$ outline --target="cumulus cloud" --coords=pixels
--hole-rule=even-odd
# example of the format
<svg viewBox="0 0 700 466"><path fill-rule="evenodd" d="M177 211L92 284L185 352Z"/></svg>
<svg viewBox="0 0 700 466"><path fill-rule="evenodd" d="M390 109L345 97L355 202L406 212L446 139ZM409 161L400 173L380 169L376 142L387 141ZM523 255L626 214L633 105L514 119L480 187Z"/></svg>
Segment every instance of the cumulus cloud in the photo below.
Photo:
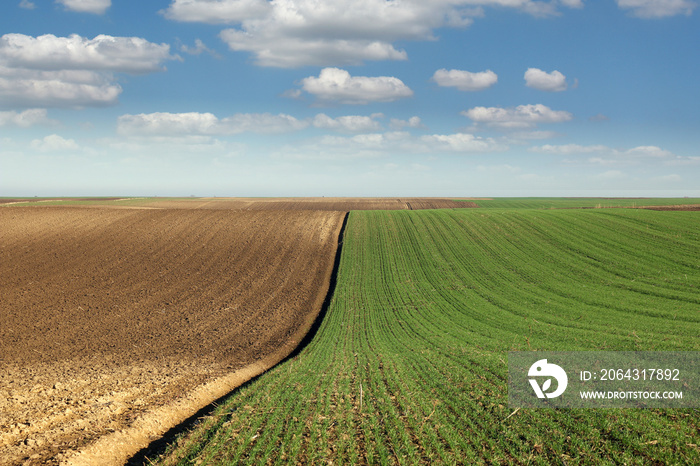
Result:
<svg viewBox="0 0 700 466"><path fill-rule="evenodd" d="M227 157L237 155L243 149L243 145L220 140L211 136L186 135L184 136L161 136L125 138L109 138L101 140L101 144L115 151L131 155L151 157L155 154L202 154L209 157L219 155Z"/></svg>
<svg viewBox="0 0 700 466"><path fill-rule="evenodd" d="M293 67L312 65L318 66L359 64L367 60L406 60L406 51L395 49L393 42L403 39L424 40L432 37L432 29L444 23L445 7L438 2L434 5L421 2L387 2L383 0L339 0L332 2L320 2L313 0L283 0L271 3L272 10L262 18L253 18L242 22L241 27L222 31L221 37L233 51L247 51L255 54L257 63L264 66Z"/></svg>
<svg viewBox="0 0 700 466"><path fill-rule="evenodd" d="M381 127L380 123L375 119L384 116L381 114L376 114L369 116L361 116L357 115L341 116L336 118L332 118L325 114L321 113L314 118L312 123L314 127L319 128L329 129L346 132L362 132L379 131Z"/></svg>
<svg viewBox="0 0 700 466"><path fill-rule="evenodd" d="M632 157L645 158L649 157L654 158L664 158L673 157L673 153L667 150L662 149L656 146L640 146L627 150L624 155Z"/></svg>
<svg viewBox="0 0 700 466"><path fill-rule="evenodd" d="M270 31L267 36L262 38L244 31L228 29L220 33L221 39L234 51L252 51L257 55L256 64L263 66L270 66L287 68L311 65L315 66L336 65L357 65L366 60L407 60L407 55L405 51L395 49L391 44L381 41L314 38L279 37L276 31Z"/></svg>
<svg viewBox="0 0 700 466"><path fill-rule="evenodd" d="M611 180L627 178L629 176L626 174L618 170L609 170L596 175L597 178Z"/></svg>
<svg viewBox="0 0 700 466"><path fill-rule="evenodd" d="M167 18L175 21L188 22L199 22L211 24L222 24L241 22L245 20L264 16L269 13L272 7L266 0L173 0L169 7L159 12Z"/></svg>
<svg viewBox="0 0 700 466"><path fill-rule="evenodd" d="M19 4L19 6L20 8L29 9L31 10L36 8L36 6L32 1L28 0L21 0Z"/></svg>
<svg viewBox="0 0 700 466"><path fill-rule="evenodd" d="M0 66L0 101L3 105L25 107L41 106L50 107L74 107L112 105L117 102L118 96L122 93L122 88L112 80L110 76L101 73L91 72L45 72L33 70L21 70L20 72Z"/></svg>
<svg viewBox="0 0 700 466"><path fill-rule="evenodd" d="M683 15L690 16L697 5L696 1L686 0L617 0L618 8L629 10L632 15L641 18L649 19L669 17L679 15Z"/></svg>
<svg viewBox="0 0 700 466"><path fill-rule="evenodd" d="M483 15L483 6L491 6L516 8L537 16L555 15L559 5L576 8L581 6L580 0L561 0L557 2L545 2L534 0L435 0L430 2L371 0L336 0L332 2L320 2L316 0L278 0L271 2L260 0L173 0L161 13L171 20L231 24L236 26L222 31L220 37L233 50L254 53L258 65L279 67L320 66L338 66L361 63L367 60L403 60L407 58L406 52L395 48L393 44L399 40L433 40L433 30L442 27L464 27L470 25L475 17Z"/></svg>
<svg viewBox="0 0 700 466"><path fill-rule="evenodd" d="M326 159L330 160L368 158L411 153L433 155L437 153L464 154L481 154L505 150L509 148L491 138L485 138L466 133L425 135L420 137L404 131L389 131L381 133L369 133L350 136L327 135L304 143L285 147L276 155L282 158L307 159Z"/></svg>
<svg viewBox="0 0 700 466"><path fill-rule="evenodd" d="M455 87L460 90L465 91L478 91L486 89L497 83L498 77L493 71L489 70L475 73L461 70L451 69L453 70L441 69L435 72L432 78L439 86L448 87Z"/></svg>
<svg viewBox="0 0 700 466"><path fill-rule="evenodd" d="M551 139L560 136L560 134L556 132L552 131L532 130L534 131L520 131L509 133L508 138L509 139L516 142L519 142L531 140L536 140Z"/></svg>
<svg viewBox="0 0 700 466"><path fill-rule="evenodd" d="M118 120L117 130L120 135L129 136L170 136L174 137L188 135L228 135L246 132L269 133L277 133L302 129L308 126L308 122L299 120L291 116L283 114L274 115L267 113L256 114L246 113L240 113L221 119L210 113L199 113L195 112L183 113L172 113L159 112L155 113L132 115L128 114L120 116Z"/></svg>
<svg viewBox="0 0 700 466"><path fill-rule="evenodd" d="M40 152L75 151L80 149L79 145L72 139L66 139L56 134L52 134L41 139L36 139L30 142L30 147L33 149Z"/></svg>
<svg viewBox="0 0 700 466"><path fill-rule="evenodd" d="M302 89L308 93L314 95L320 100L326 102L334 102L346 104L366 104L370 102L389 102L414 95L413 91L397 78L388 76L370 77L361 76L353 77L345 70L334 68L324 68L317 77L307 77L301 81Z"/></svg>
<svg viewBox="0 0 700 466"><path fill-rule="evenodd" d="M138 37L116 37L101 35L88 39L77 35L58 37L50 34L34 37L21 34L5 34L0 39L0 99L5 105L24 106L69 106L107 105L115 103L122 90L113 77L115 72L142 74L165 70L162 62L176 58L169 54L169 45L152 43Z"/></svg>
<svg viewBox="0 0 700 466"><path fill-rule="evenodd" d="M643 163L657 163L665 165L692 165L700 162L700 157L694 157L680 156L657 146L638 146L627 149L613 148L603 145L589 145L567 144L565 145L547 145L532 147L528 151L546 154L569 156L583 155L588 157L581 160L570 159L569 162L585 162L593 165L610 166L625 166Z"/></svg>
<svg viewBox="0 0 700 466"><path fill-rule="evenodd" d="M567 86L566 77L560 72L556 70L549 73L536 68L529 68L525 73L524 78L526 82L526 86L543 91L558 92L566 90Z"/></svg>
<svg viewBox="0 0 700 466"><path fill-rule="evenodd" d="M164 70L162 62L172 58L169 53L169 45L152 43L144 39L136 37L116 37L105 35L98 35L93 40L74 34L68 37L58 37L50 34L34 37L21 34L5 34L0 39L0 64L8 67L50 71L67 70L116 71L138 74Z"/></svg>
<svg viewBox="0 0 700 466"><path fill-rule="evenodd" d="M424 126L419 116L414 116L406 120L397 119L393 118L390 121L390 128L397 130L401 130L405 128L421 128Z"/></svg>
<svg viewBox="0 0 700 466"><path fill-rule="evenodd" d="M0 111L0 126L13 126L25 128L37 125L46 124L54 124L57 122L48 118L47 117L47 109L29 109L22 112L10 111Z"/></svg>
<svg viewBox="0 0 700 466"><path fill-rule="evenodd" d="M195 44L193 48L182 43L179 48L181 52L197 56L201 55L202 53L206 53L216 58L220 58L220 55L215 51L206 46L201 39L195 39Z"/></svg>
<svg viewBox="0 0 700 466"><path fill-rule="evenodd" d="M488 126L503 129L521 129L532 128L541 123L558 123L571 120L574 116L570 113L565 111L555 111L544 105L540 104L534 105L523 105L513 108L487 107L475 107L461 113L471 119L478 124L484 124Z"/></svg>
<svg viewBox="0 0 700 466"><path fill-rule="evenodd" d="M186 113L174 113L159 112L155 113L133 115L128 114L118 117L117 131L121 136L154 138L161 137L195 137L232 135L246 132L263 133L279 133L302 130L311 126L316 128L348 133L364 133L382 130L381 124L376 120L385 116L379 112L369 116L355 115L340 116L333 118L321 112L312 118L300 119L285 114L255 113L240 113L224 118L220 118L211 113L190 112Z"/></svg>
<svg viewBox="0 0 700 466"><path fill-rule="evenodd" d="M401 147L410 136L408 133L398 132L388 132L384 133L373 133L348 136L326 135L316 139L292 146L285 146L276 156L281 158L302 159L333 160L367 158L379 157L391 153Z"/></svg>
<svg viewBox="0 0 700 466"><path fill-rule="evenodd" d="M428 144L431 150L470 153L480 153L507 150L507 147L499 144L491 138L486 138L478 137L472 134L464 133L457 133L453 134L438 134L422 136L421 141Z"/></svg>
<svg viewBox="0 0 700 466"><path fill-rule="evenodd" d="M567 144L565 145L546 145L530 148L531 151L549 154L562 155L589 154L599 154L630 159L651 158L663 159L674 157L674 154L657 146L639 146L625 150L616 149L603 145L589 145ZM590 160L603 163L605 159L588 159Z"/></svg>
<svg viewBox="0 0 700 466"><path fill-rule="evenodd" d="M531 148L530 151L548 154L561 155L584 154L603 152L608 152L612 150L608 147L603 145L591 145L585 146L576 144L556 145L546 145Z"/></svg>
<svg viewBox="0 0 700 466"><path fill-rule="evenodd" d="M97 14L104 14L107 9L111 6L111 0L56 0L56 3L63 4L66 9L72 11Z"/></svg>
<svg viewBox="0 0 700 466"><path fill-rule="evenodd" d="M570 8L579 9L583 8L584 5L582 0L560 0L560 1L563 5L568 7Z"/></svg>
<svg viewBox="0 0 700 466"><path fill-rule="evenodd" d="M599 122L608 121L609 119L609 117L601 113L599 113L589 118L589 121L595 122Z"/></svg>

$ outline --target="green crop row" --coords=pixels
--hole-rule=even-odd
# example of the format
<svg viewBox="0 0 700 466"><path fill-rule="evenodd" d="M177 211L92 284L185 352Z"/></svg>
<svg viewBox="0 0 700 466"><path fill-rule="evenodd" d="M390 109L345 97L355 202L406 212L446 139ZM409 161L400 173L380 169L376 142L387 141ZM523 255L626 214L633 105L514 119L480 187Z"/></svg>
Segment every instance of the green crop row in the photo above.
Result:
<svg viewBox="0 0 700 466"><path fill-rule="evenodd" d="M507 352L514 350L700 350L700 217L694 213L612 209L592 210L460 210L351 212L345 235L336 289L328 312L316 336L301 353L241 388L154 462L161 464L594 464L700 464L700 416L697 410L583 409L559 410L508 409L507 402Z"/></svg>

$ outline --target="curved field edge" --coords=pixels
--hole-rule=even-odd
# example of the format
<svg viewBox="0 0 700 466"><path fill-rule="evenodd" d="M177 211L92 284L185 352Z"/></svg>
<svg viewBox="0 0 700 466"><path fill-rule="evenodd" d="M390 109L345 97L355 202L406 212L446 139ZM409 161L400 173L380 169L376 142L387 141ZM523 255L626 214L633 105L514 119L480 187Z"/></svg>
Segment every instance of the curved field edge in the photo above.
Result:
<svg viewBox="0 0 700 466"><path fill-rule="evenodd" d="M700 415L697 410L638 410L624 409L520 410L514 414L507 407L507 352L513 350L700 350L697 332L700 322L700 217L693 213L634 210L485 211L481 209L444 211L351 212L346 232L336 291L316 338L296 357L280 365L239 390L154 462L161 464L272 464L305 463L370 464L451 464L480 463L525 464L699 464Z"/></svg>
<svg viewBox="0 0 700 466"><path fill-rule="evenodd" d="M198 411L229 393L236 388L273 367L293 353L309 332L320 313L332 279L333 269L331 260L331 267L327 268L310 312L303 323L277 350L254 363L197 387L168 405L162 406L142 416L130 427L103 437L66 461L65 464L78 466L122 464L141 449L145 448L154 440ZM345 224L344 220L337 223L332 235L333 238L340 238ZM335 240L331 256L335 257L339 242Z"/></svg>

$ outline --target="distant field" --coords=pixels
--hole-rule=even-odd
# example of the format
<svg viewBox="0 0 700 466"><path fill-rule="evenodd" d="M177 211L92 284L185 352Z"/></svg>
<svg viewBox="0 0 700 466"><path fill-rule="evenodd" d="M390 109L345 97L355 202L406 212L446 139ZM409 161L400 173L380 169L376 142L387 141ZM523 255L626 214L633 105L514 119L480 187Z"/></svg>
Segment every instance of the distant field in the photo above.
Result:
<svg viewBox="0 0 700 466"><path fill-rule="evenodd" d="M70 198L58 199L48 198L44 199L26 198L20 199L0 198L0 204L10 205L39 206L56 205L90 207L173 209L245 210L305 210L346 212L352 210L406 210L478 207L473 201L468 199L454 200L447 198L370 198L335 197L271 198L200 198L196 197L182 198L138 197L134 198Z"/></svg>
<svg viewBox="0 0 700 466"><path fill-rule="evenodd" d="M540 200L476 201L497 208L432 211L352 212L346 229L334 298L317 334L302 353L241 388L157 460L158 464L471 464L700 464L700 415L697 410L520 410L513 414L507 406L507 352L511 350L700 350L700 217L693 213L619 209L540 210L596 201ZM663 200L623 201L627 203L667 202Z"/></svg>
<svg viewBox="0 0 700 466"><path fill-rule="evenodd" d="M546 198L496 198L485 200L475 200L474 202L480 207L488 208L531 209L583 208L601 208L624 207L636 208L650 206L696 205L700 206L700 198Z"/></svg>

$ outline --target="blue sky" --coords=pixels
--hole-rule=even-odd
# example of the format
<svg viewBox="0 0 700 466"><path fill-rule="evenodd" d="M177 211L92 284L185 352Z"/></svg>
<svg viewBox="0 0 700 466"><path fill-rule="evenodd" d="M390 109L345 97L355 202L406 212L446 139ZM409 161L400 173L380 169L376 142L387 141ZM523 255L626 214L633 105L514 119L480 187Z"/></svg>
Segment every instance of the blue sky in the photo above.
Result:
<svg viewBox="0 0 700 466"><path fill-rule="evenodd" d="M176 196L700 196L700 71L698 2L689 0L437 0L429 2L416 0L157 0L8 0L0 5L0 196L160 195Z"/></svg>

